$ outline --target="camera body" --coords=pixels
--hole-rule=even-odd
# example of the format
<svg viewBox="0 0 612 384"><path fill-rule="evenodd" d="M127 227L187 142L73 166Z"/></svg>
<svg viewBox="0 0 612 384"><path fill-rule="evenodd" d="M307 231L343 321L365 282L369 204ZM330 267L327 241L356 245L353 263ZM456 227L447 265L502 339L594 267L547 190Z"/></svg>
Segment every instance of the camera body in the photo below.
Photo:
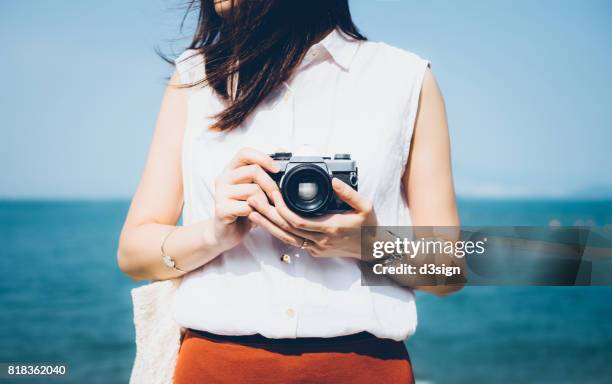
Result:
<svg viewBox="0 0 612 384"><path fill-rule="evenodd" d="M356 163L349 154L336 154L332 157L318 156L296 156L288 152L278 152L270 155L279 167L281 172L270 175L278 185L285 202L291 210L302 216L317 216L330 213L339 213L351 210L350 206L337 197L331 185L332 178L336 177L356 190L358 189L358 171Z"/></svg>

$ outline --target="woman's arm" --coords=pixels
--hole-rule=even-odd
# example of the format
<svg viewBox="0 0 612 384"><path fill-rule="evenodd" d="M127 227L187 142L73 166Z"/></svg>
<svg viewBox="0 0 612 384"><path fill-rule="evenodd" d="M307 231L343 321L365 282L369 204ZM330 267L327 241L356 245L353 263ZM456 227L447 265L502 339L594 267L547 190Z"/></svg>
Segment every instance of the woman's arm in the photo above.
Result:
<svg viewBox="0 0 612 384"><path fill-rule="evenodd" d="M279 188L265 171L277 172L278 168L270 157L252 149L244 148L237 153L224 170L215 180L215 212L213 217L192 225L175 227L182 210L183 200L181 158L183 136L186 123L187 107L186 89L178 86L178 78L176 73L171 79L164 96L144 172L128 213L120 238L118 252L118 263L123 272L135 279L147 279L162 280L178 277L207 263L223 252L237 245L251 229L251 223L246 217L253 211L245 201L253 195L270 196ZM166 266L162 259L161 244L166 235L164 249L181 271Z"/></svg>
<svg viewBox="0 0 612 384"><path fill-rule="evenodd" d="M118 252L118 262L121 269L133 279L152 279L161 280L181 276L180 272L166 266L162 260L160 247L163 237L174 229L181 214L183 199L181 163L181 154L183 133L186 121L186 91L172 84L178 84L177 75L173 75L165 92L145 167L141 180L133 199L120 237ZM218 242L205 234L211 234L211 222L203 222L196 225L177 228L168 239L165 248L181 269L186 270L194 269L219 253Z"/></svg>
<svg viewBox="0 0 612 384"><path fill-rule="evenodd" d="M453 184L450 151L450 143L447 119L443 97L431 71L427 69L423 83L407 166L403 178L403 183L407 196L413 226L458 227L459 221ZM461 286L454 285L421 286L417 289L440 295L444 295L459 290ZM458 240L454 238L448 240Z"/></svg>

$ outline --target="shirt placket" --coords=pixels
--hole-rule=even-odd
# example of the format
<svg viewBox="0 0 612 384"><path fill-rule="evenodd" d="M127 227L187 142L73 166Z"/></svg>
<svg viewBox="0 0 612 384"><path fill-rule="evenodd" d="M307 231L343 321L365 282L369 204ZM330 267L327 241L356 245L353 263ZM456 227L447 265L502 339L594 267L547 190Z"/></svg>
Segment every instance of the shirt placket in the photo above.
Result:
<svg viewBox="0 0 612 384"><path fill-rule="evenodd" d="M279 258L286 277L283 290L284 296L284 303L279 309L279 317L282 319L281 326L287 336L293 338L298 337L300 322L304 320L301 306L302 302L301 295L303 291L303 276L305 272L308 255L307 251L292 246L286 245L283 251ZM291 127L288 141L288 150L293 151L297 149L292 147L301 143L300 130L299 121L296 116L296 89L303 81L292 81L292 85L288 84L282 97L285 114L283 121L287 122L287 126ZM322 47L317 46L310 50L307 54L298 71L316 60L321 53Z"/></svg>
<svg viewBox="0 0 612 384"><path fill-rule="evenodd" d="M293 338L298 337L298 331L299 321L301 317L301 299L300 295L302 291L302 279L304 268L305 257L307 256L305 251L295 247L287 246L280 257L280 262L286 278L283 285L284 301L284 305L279 310L279 315L282 320L282 328L286 330L287 337Z"/></svg>

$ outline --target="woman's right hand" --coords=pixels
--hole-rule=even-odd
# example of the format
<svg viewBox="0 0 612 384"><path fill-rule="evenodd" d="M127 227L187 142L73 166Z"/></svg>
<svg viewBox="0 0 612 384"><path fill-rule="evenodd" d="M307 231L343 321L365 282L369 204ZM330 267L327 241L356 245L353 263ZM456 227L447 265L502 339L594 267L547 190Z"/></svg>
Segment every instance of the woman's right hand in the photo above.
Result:
<svg viewBox="0 0 612 384"><path fill-rule="evenodd" d="M278 186L266 172L276 173L280 170L270 156L251 148L242 148L234 157L215 181L215 214L213 218L215 242L219 244L222 249L226 250L236 246L249 231L252 225L247 217L253 210L246 201L249 197L254 196L264 197L271 200L273 192L278 190Z"/></svg>

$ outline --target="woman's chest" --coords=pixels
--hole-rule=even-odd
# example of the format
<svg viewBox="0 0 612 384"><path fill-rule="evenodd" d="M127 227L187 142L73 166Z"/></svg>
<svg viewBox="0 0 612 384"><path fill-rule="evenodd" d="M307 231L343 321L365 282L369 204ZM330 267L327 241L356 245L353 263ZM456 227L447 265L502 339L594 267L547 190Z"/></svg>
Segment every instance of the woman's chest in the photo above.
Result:
<svg viewBox="0 0 612 384"><path fill-rule="evenodd" d="M272 95L254 111L240 127L230 132L211 132L208 128L213 121L214 114L222 110L223 104L215 95L209 94L205 97L195 98L190 102L190 115L185 150L190 152L186 158L195 177L211 191L215 179L241 148L250 147L268 154L280 151L298 153L307 147L309 154L332 156L337 153L348 153L356 161L359 174L359 189L364 195L372 197L386 188L396 179L402 176L398 174L398 165L406 148L399 144L402 140L402 128L401 113L379 93L365 85L361 86L341 78L329 77L324 81L325 77L317 76L296 81Z"/></svg>

